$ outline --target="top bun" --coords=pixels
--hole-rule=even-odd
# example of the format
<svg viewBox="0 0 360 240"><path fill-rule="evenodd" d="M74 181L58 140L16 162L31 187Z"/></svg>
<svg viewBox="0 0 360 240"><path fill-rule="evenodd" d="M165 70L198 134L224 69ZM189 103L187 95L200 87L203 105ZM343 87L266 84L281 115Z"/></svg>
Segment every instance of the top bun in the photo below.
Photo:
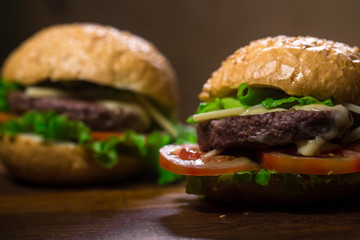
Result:
<svg viewBox="0 0 360 240"><path fill-rule="evenodd" d="M205 101L210 101L217 97L223 97L233 94L241 83L245 83L251 86L268 87L281 89L290 95L303 96L311 96L321 100L329 98L356 104L360 104L360 55L359 48L355 47L353 48L345 44L312 37L296 37L278 36L276 37L270 37L251 42L249 45L239 49L224 61L219 69L213 73L211 78L205 84L202 91L199 96L200 100Z"/></svg>
<svg viewBox="0 0 360 240"><path fill-rule="evenodd" d="M120 31L112 27L85 23L57 25L46 28L38 32L13 51L4 63L1 75L8 80L15 81L23 85L32 85L47 80L55 82L62 81L82 80L117 88L136 92L146 95L173 109L178 105L177 86L174 72L168 60L149 42L126 31Z"/></svg>

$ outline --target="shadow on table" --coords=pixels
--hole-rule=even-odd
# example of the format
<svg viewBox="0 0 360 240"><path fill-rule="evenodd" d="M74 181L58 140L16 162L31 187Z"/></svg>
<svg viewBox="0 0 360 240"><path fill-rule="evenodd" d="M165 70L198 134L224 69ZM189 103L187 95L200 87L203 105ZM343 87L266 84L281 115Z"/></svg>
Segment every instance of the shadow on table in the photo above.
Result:
<svg viewBox="0 0 360 240"><path fill-rule="evenodd" d="M130 188L135 189L139 187L143 188L145 186L157 186L155 177L147 175L140 175L114 181L103 182L84 184L77 184L55 185L50 185L33 183L16 179L6 174L5 170L2 170L0 165L0 192L3 193L15 194L43 192L49 192L76 191L86 191L96 189L107 190L122 189L126 189Z"/></svg>
<svg viewBox="0 0 360 240"><path fill-rule="evenodd" d="M334 239L339 239L360 237L360 195L357 195L350 199L313 205L271 206L265 206L221 203L202 198L190 199L186 198L177 200L181 205L179 213L166 216L161 219L161 223L175 236L189 238L224 239L278 239L281 237L301 239L305 238L310 239L317 239L321 238Z"/></svg>

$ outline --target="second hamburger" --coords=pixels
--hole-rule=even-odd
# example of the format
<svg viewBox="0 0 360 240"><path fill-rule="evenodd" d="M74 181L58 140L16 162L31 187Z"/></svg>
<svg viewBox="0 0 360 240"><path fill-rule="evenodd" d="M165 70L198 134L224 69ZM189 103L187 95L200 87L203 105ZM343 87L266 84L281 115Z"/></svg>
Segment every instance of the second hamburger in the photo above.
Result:
<svg viewBox="0 0 360 240"><path fill-rule="evenodd" d="M149 42L135 35L125 31L120 31L112 27L86 23L51 26L40 31L20 45L5 61L3 65L0 98L2 117L0 152L1 159L12 176L23 180L46 184L65 184L97 182L122 178L145 172L165 173L161 182L170 181L178 177L159 169L156 159L158 146L173 141L179 134L179 129L175 119L178 105L177 86L174 72L168 60Z"/></svg>

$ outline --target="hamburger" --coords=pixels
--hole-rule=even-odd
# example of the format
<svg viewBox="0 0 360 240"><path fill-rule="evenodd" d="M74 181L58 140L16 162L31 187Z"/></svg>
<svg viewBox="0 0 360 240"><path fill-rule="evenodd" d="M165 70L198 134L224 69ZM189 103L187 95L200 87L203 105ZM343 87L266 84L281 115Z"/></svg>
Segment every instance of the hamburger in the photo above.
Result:
<svg viewBox="0 0 360 240"><path fill-rule="evenodd" d="M197 134L197 145L168 145L160 149L160 165L173 173L188 175L187 193L204 195L212 199L224 201L268 204L279 203L297 203L325 201L349 196L360 189L360 129L359 125L360 103L360 53L358 48L341 43L313 37L298 37L278 36L257 40L239 49L225 60L205 84L199 96L201 102L195 114L189 118L189 122L196 124Z"/></svg>
<svg viewBox="0 0 360 240"><path fill-rule="evenodd" d="M1 124L0 131L0 158L11 176L22 180L45 184L76 184L106 181L152 172L161 176L160 182L173 181L178 176L160 170L157 163L157 150L162 144L169 143L181 134L181 128L175 119L178 105L177 84L174 71L169 62L151 43L129 32L118 30L112 27L89 23L75 23L50 26L38 32L24 42L10 54L3 64L0 95Z"/></svg>

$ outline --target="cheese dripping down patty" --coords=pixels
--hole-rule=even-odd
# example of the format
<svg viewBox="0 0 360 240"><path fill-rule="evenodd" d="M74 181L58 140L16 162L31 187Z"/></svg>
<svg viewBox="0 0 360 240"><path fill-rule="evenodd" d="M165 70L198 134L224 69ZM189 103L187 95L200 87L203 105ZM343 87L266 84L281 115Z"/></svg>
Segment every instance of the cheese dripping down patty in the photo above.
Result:
<svg viewBox="0 0 360 240"><path fill-rule="evenodd" d="M326 107L316 106L316 110L318 111L322 109L327 109L331 110L334 117L334 124L332 128L327 132L319 136L312 140L297 142L297 149L299 153L305 156L311 156L315 155L319 153L321 148L327 141L332 139L339 135L339 129L350 121L353 121L349 117L349 113L348 109L341 105L337 105L333 107L329 107L324 105L322 105ZM303 110L310 110L314 111L314 108L312 108L311 105L307 105L300 108ZM321 105L320 103L316 105Z"/></svg>

